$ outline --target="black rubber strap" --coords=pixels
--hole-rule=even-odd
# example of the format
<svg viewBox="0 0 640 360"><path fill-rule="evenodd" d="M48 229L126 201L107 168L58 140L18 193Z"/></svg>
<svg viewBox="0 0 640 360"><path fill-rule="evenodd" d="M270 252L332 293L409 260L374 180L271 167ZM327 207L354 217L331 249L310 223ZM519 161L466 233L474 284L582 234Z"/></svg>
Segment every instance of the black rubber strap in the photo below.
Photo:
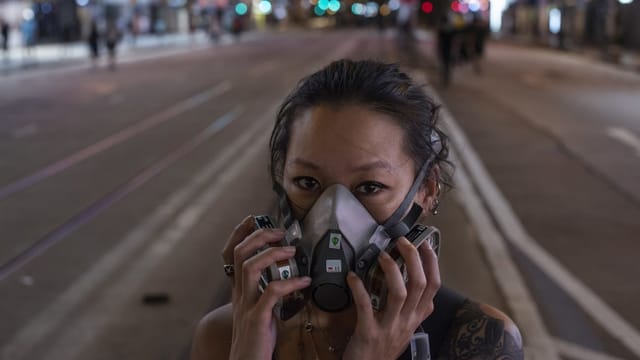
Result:
<svg viewBox="0 0 640 360"><path fill-rule="evenodd" d="M281 217L280 221L283 225L287 230L295 220L292 212L288 202L288 198L284 189L278 182L274 182L273 187L274 192L277 194L278 200L278 204Z"/></svg>
<svg viewBox="0 0 640 360"><path fill-rule="evenodd" d="M393 239L406 235L411 229L423 212L423 208L418 204L414 203L411 209L407 215L402 220L402 221L391 227L385 228L385 232Z"/></svg>
<svg viewBox="0 0 640 360"><path fill-rule="evenodd" d="M422 166L418 172L410 189L400 205L390 217L383 225L388 234L391 231L395 233L396 231L391 230L400 223L413 201L416 194L422 185L425 177L428 173L435 158L436 154L433 154ZM408 233L408 229L403 233L401 235ZM414 224L410 224L409 228L413 225ZM391 237L397 237L396 235Z"/></svg>
<svg viewBox="0 0 640 360"><path fill-rule="evenodd" d="M443 358L440 353L444 346L446 340L449 335L449 331L458 311L467 300L465 297L450 289L445 287L441 287L436 295L434 299L434 311L419 327L415 332L424 332L429 335L429 339L431 358L434 359ZM411 354L409 346L402 355L397 359L402 360L411 360Z"/></svg>

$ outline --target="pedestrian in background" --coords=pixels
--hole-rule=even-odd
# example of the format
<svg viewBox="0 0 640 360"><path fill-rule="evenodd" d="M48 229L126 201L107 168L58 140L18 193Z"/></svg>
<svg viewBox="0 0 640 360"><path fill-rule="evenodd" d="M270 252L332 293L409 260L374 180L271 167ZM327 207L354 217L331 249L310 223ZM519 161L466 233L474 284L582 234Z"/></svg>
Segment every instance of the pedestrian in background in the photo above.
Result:
<svg viewBox="0 0 640 360"><path fill-rule="evenodd" d="M482 70L481 65L481 61L484 55L484 51L486 39L488 35L489 29L488 23L478 14L474 14L473 21L471 25L472 31L474 37L473 56L473 64L476 74L480 74Z"/></svg>
<svg viewBox="0 0 640 360"><path fill-rule="evenodd" d="M444 87L449 86L451 75L451 70L453 59L452 49L453 45L454 29L450 20L447 14L442 16L442 17L438 25L438 53L440 62L441 74L441 82Z"/></svg>
<svg viewBox="0 0 640 360"><path fill-rule="evenodd" d="M8 23L4 19L0 19L0 35L1 39L0 40L3 52L6 54L8 52L9 34L10 28Z"/></svg>
<svg viewBox="0 0 640 360"><path fill-rule="evenodd" d="M121 35L119 31L115 22L112 21L107 24L107 28L105 38L106 46L108 51L109 61L109 68L114 71L116 67L116 52L118 43Z"/></svg>
<svg viewBox="0 0 640 360"><path fill-rule="evenodd" d="M96 67L99 60L99 41L100 37L97 24L94 19L91 23L90 31L88 37L88 42L93 69Z"/></svg>

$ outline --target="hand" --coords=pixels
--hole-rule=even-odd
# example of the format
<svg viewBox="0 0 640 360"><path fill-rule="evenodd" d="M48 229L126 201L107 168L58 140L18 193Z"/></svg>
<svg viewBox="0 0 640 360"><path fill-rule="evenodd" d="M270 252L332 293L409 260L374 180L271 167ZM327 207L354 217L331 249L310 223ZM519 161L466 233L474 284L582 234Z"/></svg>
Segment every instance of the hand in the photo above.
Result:
<svg viewBox="0 0 640 360"><path fill-rule="evenodd" d="M236 270L234 277L232 296L233 328L230 359L262 359L267 360L272 358L276 340L276 320L273 314L272 310L278 299L288 294L309 286L311 279L307 277L270 282L262 295L258 289L258 281L263 270L275 262L293 257L295 253L295 247L271 247L257 254L255 253L266 244L280 241L284 236L284 231L277 229L261 229L253 232L252 218L247 218L235 229L223 251L223 258L228 255L228 249L233 248L233 263Z"/></svg>
<svg viewBox="0 0 640 360"><path fill-rule="evenodd" d="M415 330L434 310L433 300L440 286L440 277L437 259L436 255L426 241L417 250L406 238L402 237L398 241L398 249L405 261L407 267L408 279L406 286L397 264L386 252L382 252L378 260L381 267L385 274L385 278L389 291L385 308L379 312L374 312L371 304L371 300L361 280L351 271L347 277L347 281L352 292L357 312L357 321L355 331L346 348L343 356L344 360L367 359L395 359L402 354L409 342Z"/></svg>

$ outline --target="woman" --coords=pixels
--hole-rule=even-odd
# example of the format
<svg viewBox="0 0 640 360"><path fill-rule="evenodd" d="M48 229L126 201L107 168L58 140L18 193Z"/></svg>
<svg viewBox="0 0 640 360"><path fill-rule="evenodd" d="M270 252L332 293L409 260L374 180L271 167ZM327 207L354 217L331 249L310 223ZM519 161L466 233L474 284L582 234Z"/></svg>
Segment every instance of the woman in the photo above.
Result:
<svg viewBox="0 0 640 360"><path fill-rule="evenodd" d="M475 303L441 287L436 255L427 242L416 248L401 235L397 240L397 248L406 264L406 281L395 261L383 250L377 258L389 290L386 305L378 311L373 309L370 296L360 278L351 271L345 278L352 297L345 310L334 312L321 311L316 301L306 301L303 309L284 322L274 315L273 308L284 296L307 289L317 280L304 276L270 282L262 294L258 289L261 272L273 263L294 257L301 250L291 247L271 247L256 254L264 245L281 241L285 235L283 230L265 229L256 231L252 217L248 217L232 233L222 253L227 269L234 269L232 303L210 312L200 323L194 339L192 359L380 359L411 358L408 345L416 329L426 330L431 341L431 356L435 359L522 359L522 342L518 329L506 315L489 305ZM312 217L319 201L338 189L344 189L364 207L375 221L386 229L391 219L407 218L416 209L427 209L436 213L440 186L447 184L446 161L448 150L446 136L436 127L437 105L396 66L370 61L340 60L302 80L281 106L271 139L271 173L274 184L290 213L285 215L305 222Z"/></svg>

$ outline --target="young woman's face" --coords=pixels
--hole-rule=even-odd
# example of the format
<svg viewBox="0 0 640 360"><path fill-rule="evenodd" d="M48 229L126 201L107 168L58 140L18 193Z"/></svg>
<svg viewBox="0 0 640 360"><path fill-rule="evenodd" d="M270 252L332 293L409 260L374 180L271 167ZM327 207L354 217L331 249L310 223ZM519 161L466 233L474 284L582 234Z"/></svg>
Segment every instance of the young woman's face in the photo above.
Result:
<svg viewBox="0 0 640 360"><path fill-rule="evenodd" d="M399 206L411 187L416 173L415 165L405 149L405 139L402 128L388 115L373 111L358 105L346 105L342 106L315 106L304 112L295 120L292 126L290 140L285 159L283 184L296 217L302 218L326 188L335 184L341 184L348 188L368 210L378 223L382 223L389 218ZM420 190L414 199L423 206L424 190Z"/></svg>

